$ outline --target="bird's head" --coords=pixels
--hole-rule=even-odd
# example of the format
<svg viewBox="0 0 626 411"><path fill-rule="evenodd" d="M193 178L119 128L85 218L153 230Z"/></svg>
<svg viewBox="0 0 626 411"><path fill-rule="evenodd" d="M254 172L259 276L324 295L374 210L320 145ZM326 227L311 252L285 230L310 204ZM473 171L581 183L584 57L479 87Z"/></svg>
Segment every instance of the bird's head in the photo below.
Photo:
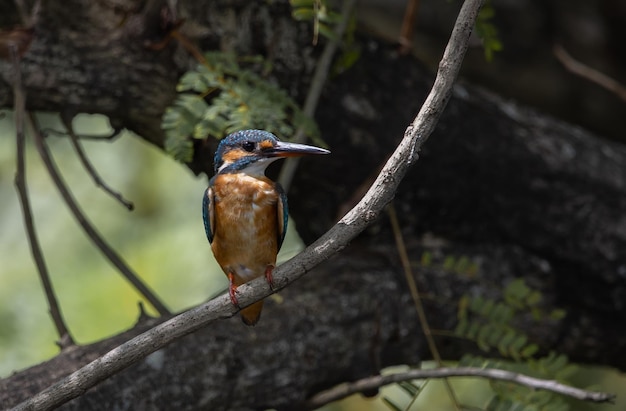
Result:
<svg viewBox="0 0 626 411"><path fill-rule="evenodd" d="M261 130L244 130L232 133L225 137L220 143L215 154L214 165L216 174L237 173L244 173L252 175L263 175L267 166L276 160L286 157L293 157L314 154L330 154L328 150L308 145L284 142L278 140L276 136L269 132Z"/></svg>

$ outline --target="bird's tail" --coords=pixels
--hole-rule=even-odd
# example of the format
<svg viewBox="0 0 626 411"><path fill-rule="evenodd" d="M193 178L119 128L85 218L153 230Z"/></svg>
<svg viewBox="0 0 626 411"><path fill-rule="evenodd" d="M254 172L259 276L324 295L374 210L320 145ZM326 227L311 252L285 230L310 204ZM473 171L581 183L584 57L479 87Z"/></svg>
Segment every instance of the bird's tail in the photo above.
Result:
<svg viewBox="0 0 626 411"><path fill-rule="evenodd" d="M263 299L245 308L240 311L241 316L244 323L249 326L254 326L258 321L260 317L263 304Z"/></svg>

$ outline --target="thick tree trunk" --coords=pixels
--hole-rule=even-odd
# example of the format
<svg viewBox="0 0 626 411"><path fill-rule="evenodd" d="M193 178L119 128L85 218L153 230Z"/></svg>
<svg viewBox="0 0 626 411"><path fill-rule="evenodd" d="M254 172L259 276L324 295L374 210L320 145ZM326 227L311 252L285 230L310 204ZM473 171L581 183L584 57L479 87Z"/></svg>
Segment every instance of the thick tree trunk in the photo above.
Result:
<svg viewBox="0 0 626 411"><path fill-rule="evenodd" d="M497 297L506 283L519 276L542 292L544 308L565 308L566 318L537 324L521 319L519 323L544 350L556 349L577 361L611 365L626 370L626 334L622 327L626 314L626 147L597 138L579 129L516 106L467 85L459 85L440 123L394 200L421 291L429 296L427 309L434 328L448 330L455 326L458 299L465 294ZM402 273L389 223L383 217L346 250L282 292L280 301L269 299L260 322L254 329L243 326L238 318L218 322L163 349L69 403L67 409L158 409L162 403L173 409L300 409L306 397L333 384L366 376L387 365L418 362L429 357ZM159 41L162 2L147 1L142 8L114 8L112 2L66 2L61 7L45 1L32 45L22 62L29 109L72 113L91 112L107 114L114 125L128 128L160 147L164 143L159 118L174 96L175 81L189 63L189 57L173 42L158 52L145 47L145 41ZM334 76L326 88L317 114L323 137L334 153L325 162L303 161L290 194L290 208L307 243L323 232L362 194L418 109L433 78L413 58L397 55L394 47L369 38L361 38L361 58L349 71ZM215 2L180 3L188 33L205 48L232 47L242 54L263 54L273 59L276 78L297 98L304 96L317 49L312 48L307 25L292 22L286 2ZM151 319L125 334L94 345L73 348L51 360L0 381L1 406L12 406L154 323ZM439 262L447 256L466 256L479 267L472 276L418 263L424 251L430 251ZM441 337L438 341L445 357L454 359L475 348L470 344ZM210 169L211 138L198 146L192 167L197 173ZM10 66L0 62L0 106L11 106ZM7 2L0 4L0 16L16 15Z"/></svg>

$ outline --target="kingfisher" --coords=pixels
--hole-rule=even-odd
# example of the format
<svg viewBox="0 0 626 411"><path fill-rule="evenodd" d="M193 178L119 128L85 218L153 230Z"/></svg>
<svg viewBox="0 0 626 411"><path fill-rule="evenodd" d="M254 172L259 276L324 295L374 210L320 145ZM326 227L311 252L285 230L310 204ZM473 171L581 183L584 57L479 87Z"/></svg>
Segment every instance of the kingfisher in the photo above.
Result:
<svg viewBox="0 0 626 411"><path fill-rule="evenodd" d="M238 286L264 275L272 288L272 272L276 264L277 255L285 237L288 221L287 197L281 186L264 175L268 165L281 158L317 154L330 154L328 150L308 145L284 142L271 133L263 130L242 130L228 135L219 143L214 159L214 175L211 179L203 197L202 213L206 234L215 258L229 280L229 295L232 303L239 308L236 292ZM263 304L263 299L241 310L242 321L247 325L254 325L258 322Z"/></svg>

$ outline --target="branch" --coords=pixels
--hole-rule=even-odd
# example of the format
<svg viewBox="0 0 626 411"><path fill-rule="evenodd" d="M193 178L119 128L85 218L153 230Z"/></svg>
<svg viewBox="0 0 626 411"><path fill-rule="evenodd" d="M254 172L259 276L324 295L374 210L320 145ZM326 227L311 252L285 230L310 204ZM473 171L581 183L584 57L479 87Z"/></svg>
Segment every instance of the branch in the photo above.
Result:
<svg viewBox="0 0 626 411"><path fill-rule="evenodd" d="M89 160L80 143L72 125L72 119L67 116L62 114L61 119L70 137L70 140L80 160L97 187L99 187L118 201L131 212L134 208L134 204L130 201L127 200L118 192L109 187L101 178Z"/></svg>
<svg viewBox="0 0 626 411"><path fill-rule="evenodd" d="M43 254L39 243L34 224L27 187L26 178L25 155L24 151L25 139L24 129L25 97L22 86L19 51L18 46L10 45L9 52L14 71L13 87L16 136L16 146L17 168L15 178L15 183L22 211L26 232L31 251L48 303L51 316L59 337L58 346L63 349L74 344L73 340L63 318L59 304L55 294Z"/></svg>
<svg viewBox="0 0 626 411"><path fill-rule="evenodd" d="M387 211L392 228L396 245L403 269L406 281L409 288L423 333L428 345L430 352L438 367L443 367L443 361L438 348L435 342L425 309L422 301L422 297L418 289L413 273L409 256L407 251L397 215L394 205L390 204L387 208ZM448 379L444 379L444 384L447 392L456 410L460 410L460 406L455 392ZM417 399L417 392L414 398Z"/></svg>
<svg viewBox="0 0 626 411"><path fill-rule="evenodd" d="M343 218L323 236L297 256L277 268L274 273L274 290L278 291L304 275L314 267L342 249L354 238L373 222L392 198L404 176L417 157L417 152L433 130L451 95L454 81L460 69L474 22L484 0L466 0L462 6L450 39L445 51L432 89L414 121L407 129L403 139L364 198ZM228 295L222 295L214 299L177 316L128 341L17 406L14 410L39 410L52 409L80 395L93 386L170 343L216 320L230 317L239 311L231 304ZM238 300L242 308L270 295L272 291L263 277L238 287Z"/></svg>
<svg viewBox="0 0 626 411"><path fill-rule="evenodd" d="M575 59L560 45L556 44L553 48L553 53L568 71L600 86L616 95L621 99L626 102L626 87L625 87L617 81L603 73L588 66Z"/></svg>
<svg viewBox="0 0 626 411"><path fill-rule="evenodd" d="M170 313L168 309L127 265L124 261L104 240L85 216L63 180L49 152L45 141L36 121L35 117L31 113L30 118L35 138L35 143L37 150L49 173L52 179L72 213L88 236L100 250L120 272L155 309L162 315L169 315Z"/></svg>
<svg viewBox="0 0 626 411"><path fill-rule="evenodd" d="M366 378L350 383L342 384L317 394L310 399L306 405L308 409L316 409L322 406L347 397L353 394L376 389L389 384L418 379L458 377L477 377L514 383L534 389L545 390L564 395L578 400L598 403L611 402L615 399L615 395L601 392L589 391L562 384L557 381L541 379L510 371L498 369L467 367L459 367L457 368L439 368L427 370L417 369L386 375L379 375Z"/></svg>

